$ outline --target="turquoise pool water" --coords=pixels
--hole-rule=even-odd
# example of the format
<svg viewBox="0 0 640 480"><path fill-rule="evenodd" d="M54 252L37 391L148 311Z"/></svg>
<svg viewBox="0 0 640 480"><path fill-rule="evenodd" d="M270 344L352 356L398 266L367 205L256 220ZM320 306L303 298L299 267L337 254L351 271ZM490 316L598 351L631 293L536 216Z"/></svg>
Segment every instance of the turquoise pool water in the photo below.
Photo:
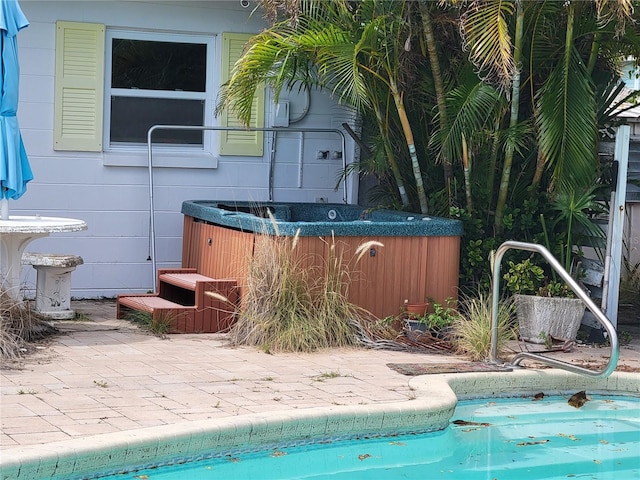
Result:
<svg viewBox="0 0 640 480"><path fill-rule="evenodd" d="M554 396L537 400L527 398L462 401L458 405L449 428L439 432L372 439L362 438L291 447L279 446L252 452L229 451L211 458L99 478L105 479L170 480L184 479L201 480L234 478L258 480L329 479L333 480L352 479L382 480L403 478L410 479L560 479L575 478L624 480L640 478L640 398L625 396L594 396L579 409L570 406L564 397Z"/></svg>

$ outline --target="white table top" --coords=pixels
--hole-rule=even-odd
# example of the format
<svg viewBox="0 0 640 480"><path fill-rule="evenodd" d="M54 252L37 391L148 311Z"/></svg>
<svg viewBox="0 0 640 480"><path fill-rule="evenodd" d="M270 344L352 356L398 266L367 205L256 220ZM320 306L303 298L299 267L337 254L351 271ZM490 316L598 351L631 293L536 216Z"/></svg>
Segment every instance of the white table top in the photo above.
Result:
<svg viewBox="0 0 640 480"><path fill-rule="evenodd" d="M9 220L0 220L0 235L5 234L14 234L18 233L27 234L45 234L59 232L73 232L87 229L87 225L83 220L67 218L53 217L44 217L37 215L33 216L9 216Z"/></svg>

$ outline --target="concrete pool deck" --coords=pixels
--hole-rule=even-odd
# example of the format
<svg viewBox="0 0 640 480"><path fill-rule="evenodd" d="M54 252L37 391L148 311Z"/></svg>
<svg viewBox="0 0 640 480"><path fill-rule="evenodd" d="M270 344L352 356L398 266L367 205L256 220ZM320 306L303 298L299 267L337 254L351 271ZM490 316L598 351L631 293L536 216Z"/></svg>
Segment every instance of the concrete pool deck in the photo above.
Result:
<svg viewBox="0 0 640 480"><path fill-rule="evenodd" d="M389 368L387 363L467 363L463 357L436 353L414 353L383 350L339 349L310 354L269 354L253 348L228 347L224 334L172 335L164 339L139 330L129 322L115 319L115 301L83 301L72 303L82 320L56 322L62 333L40 343L36 352L13 364L5 363L0 371L0 448L4 451L13 449L143 428L272 412L276 415L313 407L356 406L404 402L417 398L410 381L413 377L402 375ZM574 359L584 365L605 364L609 348L577 346L562 359ZM632 343L621 348L620 371L640 372L640 339L636 329Z"/></svg>

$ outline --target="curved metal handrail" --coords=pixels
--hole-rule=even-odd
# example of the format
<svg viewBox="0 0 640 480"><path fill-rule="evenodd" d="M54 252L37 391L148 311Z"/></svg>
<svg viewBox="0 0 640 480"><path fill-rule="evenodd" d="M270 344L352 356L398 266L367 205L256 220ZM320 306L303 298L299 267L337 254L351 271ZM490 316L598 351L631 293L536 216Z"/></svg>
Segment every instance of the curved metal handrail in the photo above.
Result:
<svg viewBox="0 0 640 480"><path fill-rule="evenodd" d="M616 330L611 322L550 252L544 247L538 244L515 241L505 241L497 250L494 258L492 275L493 283L491 339L490 361L497 364L498 311L500 276L500 267L502 258L508 249L519 249L538 253L542 255L556 272L560 275L573 291L585 304L608 333L611 347L611 355L605 368L599 371L595 371L531 352L522 352L516 355L512 361L513 365L518 365L526 358L533 359L551 366L567 370L571 372L597 378L606 378L615 370L619 356L619 345Z"/></svg>
<svg viewBox="0 0 640 480"><path fill-rule="evenodd" d="M285 132L308 133L335 133L341 137L343 169L346 173L347 165L346 138L345 134L341 130L332 128L262 127L246 127L201 126L187 125L153 125L148 129L147 134L148 173L149 181L148 185L149 193L150 223L150 252L149 256L152 263L152 288L155 288L156 276L155 215L155 209L153 196L154 192L153 161L153 144L152 137L154 132L158 130L228 131L257 132ZM348 188L346 178L345 179L343 189L343 202L348 204ZM271 177L272 172L268 173Z"/></svg>

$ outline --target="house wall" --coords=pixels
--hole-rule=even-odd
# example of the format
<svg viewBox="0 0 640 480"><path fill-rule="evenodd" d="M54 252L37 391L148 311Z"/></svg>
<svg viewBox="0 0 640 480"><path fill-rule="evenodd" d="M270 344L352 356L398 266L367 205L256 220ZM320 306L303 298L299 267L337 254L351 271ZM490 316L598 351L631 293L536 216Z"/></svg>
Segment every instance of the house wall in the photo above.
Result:
<svg viewBox="0 0 640 480"><path fill-rule="evenodd" d="M623 254L628 261L630 272L623 272L623 275L631 273L637 274L640 270L640 203L635 202L626 204L625 247Z"/></svg>
<svg viewBox="0 0 640 480"><path fill-rule="evenodd" d="M637 274L640 268L640 185L637 184L640 182L640 137L633 136L629 146L629 153L628 176L629 182L627 186L627 202L625 208L625 233L624 237L625 247L623 254L628 262L629 267L632 271L627 273ZM635 123L636 127L640 127L640 123Z"/></svg>
<svg viewBox="0 0 640 480"><path fill-rule="evenodd" d="M55 44L56 20L101 23L108 28L129 28L155 31L204 33L213 37L219 62L221 32L258 32L264 25L258 13L251 15L253 7L243 8L238 1L74 1L68 2L23 0L20 5L31 24L18 35L21 76L18 118L35 179L29 183L27 193L18 200L10 202L10 214L15 215L35 215L77 218L87 222L89 229L83 232L51 235L28 245L27 251L79 254L86 262L72 274L72 295L77 298L113 297L120 293L140 293L154 289L150 253L150 195L146 148L123 153L53 151ZM264 157L218 156L216 168L153 168L155 214L156 260L158 268L180 267L182 236L181 202L191 199L269 201L269 168L272 146L270 134L265 134ZM344 192L334 189L342 164L340 159L317 160L317 150L342 151L339 136L322 133L306 134L302 143L299 133L279 133L275 148L273 201L312 202L320 198L341 203ZM309 114L291 128L341 128L342 122L351 121L351 114L325 94L317 91L311 93ZM25 266L23 273L27 296L33 295L35 272ZM357 200L357 184L350 178L348 203ZM346 159L353 159L354 144L347 138ZM267 101L265 126L270 126L271 102ZM165 156L159 156L158 164L172 164ZM219 72L215 64L214 80L219 86ZM133 163L140 166L115 166L120 163Z"/></svg>

